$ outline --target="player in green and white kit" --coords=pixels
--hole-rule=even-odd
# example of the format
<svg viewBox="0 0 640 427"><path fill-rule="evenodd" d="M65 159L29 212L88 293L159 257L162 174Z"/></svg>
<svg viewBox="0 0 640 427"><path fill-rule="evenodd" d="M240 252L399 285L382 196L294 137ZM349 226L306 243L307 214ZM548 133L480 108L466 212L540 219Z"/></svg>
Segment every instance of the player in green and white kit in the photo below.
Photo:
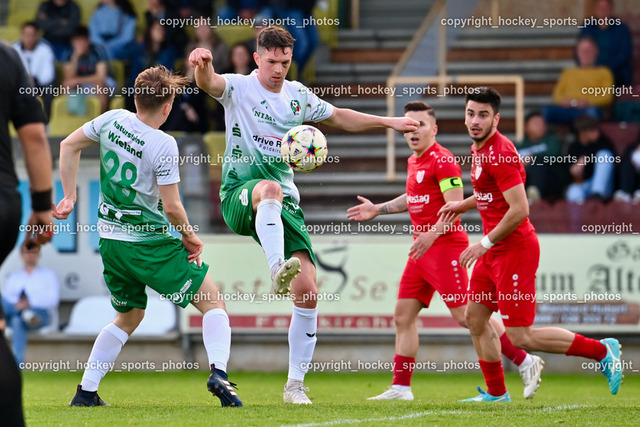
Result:
<svg viewBox="0 0 640 427"><path fill-rule="evenodd" d="M225 107L226 147L223 169L223 181L220 193L225 222L235 233L251 236L262 245L271 270L274 291L280 293L291 292L294 298L294 307L289 332L289 371L283 397L285 403L310 404L303 383L316 344L317 312L317 296L315 259L302 211L298 205L300 197L293 180L293 171L282 161L280 147L281 139L287 130L304 122L320 122L354 132L376 127L389 127L399 131L415 131L419 122L405 117L393 118L373 116L346 109L336 108L320 99L301 83L284 80L291 63L294 40L286 30L278 27L267 27L260 32L257 41L257 51L254 56L258 69L248 76L233 74L218 75L212 67L212 52L201 48L195 49L188 60L195 69L195 78L198 85Z"/></svg>
<svg viewBox="0 0 640 427"><path fill-rule="evenodd" d="M72 212L76 199L76 178L81 150L95 143L100 143L100 199L98 217L100 240L99 246L104 268L104 276L118 317L101 331L94 344L82 379L70 406L106 406L97 394L99 383L113 365L127 339L143 319L147 302L146 285L183 308L191 303L203 313L203 339L211 368L211 374L207 383L208 389L219 398L223 406L243 406L227 377L226 366L229 358L231 332L225 306L212 279L207 274L208 266L200 261L203 244L194 233L180 200L178 187L179 177L178 147L174 138L159 130L171 111L175 95L188 81L185 77L174 75L162 65L144 70L136 79L134 96L137 114L124 110L111 110L88 122L60 143L60 166L64 197L53 211L55 218L64 219ZM181 233L182 240L172 237L164 213L175 229Z"/></svg>

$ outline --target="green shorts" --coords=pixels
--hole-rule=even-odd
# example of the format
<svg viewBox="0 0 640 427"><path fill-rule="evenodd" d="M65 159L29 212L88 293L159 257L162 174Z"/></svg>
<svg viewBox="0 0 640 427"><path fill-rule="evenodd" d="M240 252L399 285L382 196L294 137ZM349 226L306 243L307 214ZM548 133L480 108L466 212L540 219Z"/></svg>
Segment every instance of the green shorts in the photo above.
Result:
<svg viewBox="0 0 640 427"><path fill-rule="evenodd" d="M251 195L254 187L262 179L255 179L247 182L237 187L229 193L222 203L222 213L225 221L232 231L240 235L252 236L256 242L260 243L255 228L255 215L252 204ZM281 214L284 230L285 257L289 259L293 252L307 250L312 261L316 266L316 261L308 231L304 222L304 212L293 199L286 197L283 201Z"/></svg>
<svg viewBox="0 0 640 427"><path fill-rule="evenodd" d="M129 242L100 238L99 247L104 267L103 275L111 294L112 305L116 311L124 313L129 311L133 308L145 309L147 304L146 285L158 292L161 296L184 308L189 304L199 289L205 277L209 267L204 262L200 268L194 263L189 263L187 258L189 254L184 248L180 239L175 238L152 241L136 242Z"/></svg>

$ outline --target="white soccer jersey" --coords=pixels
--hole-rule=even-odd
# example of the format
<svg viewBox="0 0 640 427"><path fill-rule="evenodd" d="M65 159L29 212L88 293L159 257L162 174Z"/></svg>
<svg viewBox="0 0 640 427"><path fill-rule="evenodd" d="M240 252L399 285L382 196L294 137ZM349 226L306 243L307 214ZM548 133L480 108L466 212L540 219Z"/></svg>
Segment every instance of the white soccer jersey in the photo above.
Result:
<svg viewBox="0 0 640 427"><path fill-rule="evenodd" d="M220 192L221 201L225 198L231 190L247 181L254 179L264 179L276 181L281 184L285 197L290 197L299 203L299 193L293 181L293 170L282 160L281 149L281 139L288 130L305 122L320 122L329 118L333 113L334 109L332 105L320 99L302 84L296 81L284 81L281 93L274 93L266 90L259 82L256 70L247 76L238 74L222 74L226 82L225 90L220 98L216 98L225 108L226 144L223 167L223 180Z"/></svg>
<svg viewBox="0 0 640 427"><path fill-rule="evenodd" d="M100 237L110 239L131 242L162 239L171 237L167 230L168 224L164 217L158 185L168 185L180 182L177 143L173 137L150 127L137 118L135 114L123 109L106 112L83 126L84 134L92 140L100 143L100 199L98 216L99 220L98 224Z"/></svg>

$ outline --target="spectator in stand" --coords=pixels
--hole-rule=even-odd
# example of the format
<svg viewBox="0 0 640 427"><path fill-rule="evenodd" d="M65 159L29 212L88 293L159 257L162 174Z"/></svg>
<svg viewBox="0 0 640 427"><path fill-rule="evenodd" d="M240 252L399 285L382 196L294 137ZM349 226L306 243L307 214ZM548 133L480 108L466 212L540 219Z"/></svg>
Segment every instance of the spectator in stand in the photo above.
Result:
<svg viewBox="0 0 640 427"><path fill-rule="evenodd" d="M568 167L572 180L566 192L567 201L580 203L587 199L594 199L604 201L610 198L613 191L614 175L616 162L614 157L615 149L611 141L602 134L599 128L599 121L594 117L582 115L575 120L574 125L577 135L577 140L568 147L568 154L575 162Z"/></svg>
<svg viewBox="0 0 640 427"><path fill-rule="evenodd" d="M123 60L129 65L127 83L128 87L133 87L135 78L142 70L142 46L135 41L137 17L129 0L100 0L100 4L90 19L89 28L90 40L94 45L102 47L106 52L109 60Z"/></svg>
<svg viewBox="0 0 640 427"><path fill-rule="evenodd" d="M549 131L546 123L540 112L532 112L525 119L525 137L522 143L517 148L525 166L526 174L526 190L529 201L536 201L541 198L548 199L563 196L566 181L564 172L560 163L557 159L562 155L563 147L555 133Z"/></svg>
<svg viewBox="0 0 640 427"><path fill-rule="evenodd" d="M41 88L50 87L55 79L55 55L49 43L40 38L36 22L27 22L22 26L20 40L13 44L13 48L18 52L27 70L33 79L36 87ZM52 91L42 90L41 92L47 118L50 116L50 111L51 103L53 98Z"/></svg>
<svg viewBox="0 0 640 427"><path fill-rule="evenodd" d="M204 48L213 52L213 63L214 69L226 70L229 66L229 49L226 43L222 40L214 29L206 25L199 25L194 28L194 39L188 43L185 52L186 59L195 48ZM193 78L193 68L188 65L189 60L185 60L185 67L190 78Z"/></svg>
<svg viewBox="0 0 640 427"><path fill-rule="evenodd" d="M268 0L268 6L260 11L260 18L275 19L279 18L285 20L285 26L290 33L295 39L295 48L293 54L293 62L296 62L298 73L297 80L302 80L301 76L306 65L316 49L319 42L319 37L314 24L310 21L304 22L312 17L312 12L317 0ZM257 26L261 23L257 21Z"/></svg>
<svg viewBox="0 0 640 427"><path fill-rule="evenodd" d="M144 40L145 38L144 46L145 48L143 52L144 59L143 68L148 68L157 65L163 65L170 70L175 68L175 62L177 58L177 53L175 47L168 41L167 36L166 27L155 21L150 26L145 33Z"/></svg>
<svg viewBox="0 0 640 427"><path fill-rule="evenodd" d="M625 153L624 153L618 175L620 188L614 193L614 200L637 203L640 203L640 141L626 148Z"/></svg>
<svg viewBox="0 0 640 427"><path fill-rule="evenodd" d="M175 25L167 25L165 20L179 18L179 5L169 4L169 8L167 4L172 2L169 0L148 0L148 9L145 13L145 32L149 30L154 22L158 22L163 24L166 41L172 46L176 53L184 51L187 39L183 29Z"/></svg>
<svg viewBox="0 0 640 427"><path fill-rule="evenodd" d="M231 20L239 18L246 19L250 19L255 17L259 9L265 1L263 0L226 0L226 6L221 8L218 12L218 18L225 20Z"/></svg>
<svg viewBox="0 0 640 427"><path fill-rule="evenodd" d="M632 57L633 53L631 33L628 26L618 18L613 16L613 0L596 0L594 7L593 16L588 18L598 20L585 26L581 31L580 36L588 36L593 38L596 42L599 48L599 53L595 64L608 67L613 73L616 86L625 86L633 84L633 68Z"/></svg>
<svg viewBox="0 0 640 427"><path fill-rule="evenodd" d="M229 68L229 50L226 44L210 26L200 25L194 28L194 39L188 43L186 50L185 69L185 75L190 79L191 83L183 95L175 99L172 111L166 123L160 128L164 131L207 132L212 127L217 130L224 130L224 109L217 104L211 105L211 97L194 83L194 70L188 60L189 54L196 48L204 48L213 52L213 66L223 70Z"/></svg>
<svg viewBox="0 0 640 427"><path fill-rule="evenodd" d="M547 123L571 124L579 115L589 115L598 119L602 117L600 107L605 107L611 104L613 100L613 95L610 91L603 95L597 95L588 89L596 87L601 88L611 88L614 82L612 73L607 67L594 65L598 54L598 47L594 40L588 37L583 37L577 42L576 53L578 60L578 66L564 69L559 80L554 88L552 97L555 105L543 108L543 116Z"/></svg>
<svg viewBox="0 0 640 427"><path fill-rule="evenodd" d="M236 43L231 49L229 57L230 65L226 72L239 74L248 75L256 68L256 64L253 58L252 52L249 49L245 43Z"/></svg>
<svg viewBox="0 0 640 427"><path fill-rule="evenodd" d="M53 270L37 266L40 250L40 245L34 245L31 249L27 249L27 245L21 245L21 255L24 265L22 269L10 275L7 280L2 295L2 306L6 316L7 326L11 327L13 332L12 339L12 344L14 356L18 365L24 362L24 357L27 341L27 332L40 329L51 324L54 311L59 306L59 282Z"/></svg>
<svg viewBox="0 0 640 427"><path fill-rule="evenodd" d="M74 1L70 0L50 0L41 3L36 14L36 23L44 32L43 36L52 46L56 60L63 61L68 55L71 49L71 37L76 27L80 24L81 14L80 9Z"/></svg>
<svg viewBox="0 0 640 427"><path fill-rule="evenodd" d="M79 26L74 32L71 40L73 49L71 53L64 64L64 75L62 85L73 91L77 86L102 88L107 87L115 88L116 84L114 80L108 75L108 60L106 54L102 48L91 43L88 29L83 26ZM104 113L108 110L109 102L109 96L102 91L96 90L101 103L101 108Z"/></svg>

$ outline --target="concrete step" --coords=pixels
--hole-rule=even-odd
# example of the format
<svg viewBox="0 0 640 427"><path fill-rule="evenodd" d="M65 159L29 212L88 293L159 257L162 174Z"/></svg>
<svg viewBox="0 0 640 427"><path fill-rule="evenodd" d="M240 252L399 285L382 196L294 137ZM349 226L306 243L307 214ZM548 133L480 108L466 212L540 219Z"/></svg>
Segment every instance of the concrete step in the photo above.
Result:
<svg viewBox="0 0 640 427"><path fill-rule="evenodd" d="M400 42L401 46L398 48L374 47L344 48L333 49L331 56L331 62L338 63L348 62L363 63L378 63L382 62L397 63L400 59L406 46L405 42Z"/></svg>
<svg viewBox="0 0 640 427"><path fill-rule="evenodd" d="M331 84L335 82L339 82L339 84L368 83L386 82L395 65L394 63L331 63L327 64L319 64L316 68L316 84Z"/></svg>
<svg viewBox="0 0 640 427"><path fill-rule="evenodd" d="M527 60L531 58L536 58L539 60L573 60L574 46L550 46L546 47L538 46L531 47L527 46L518 48L508 47L497 47L479 48L475 47L463 48L454 48L448 51L447 56L447 61L494 61L507 60L514 61Z"/></svg>
<svg viewBox="0 0 640 427"><path fill-rule="evenodd" d="M463 29L459 32L457 37L450 47L454 49L465 48L470 49L510 47L518 49L524 47L574 46L579 30L575 27L562 27L548 28L543 30L536 28L518 28L514 27L496 28L488 28L467 28Z"/></svg>

